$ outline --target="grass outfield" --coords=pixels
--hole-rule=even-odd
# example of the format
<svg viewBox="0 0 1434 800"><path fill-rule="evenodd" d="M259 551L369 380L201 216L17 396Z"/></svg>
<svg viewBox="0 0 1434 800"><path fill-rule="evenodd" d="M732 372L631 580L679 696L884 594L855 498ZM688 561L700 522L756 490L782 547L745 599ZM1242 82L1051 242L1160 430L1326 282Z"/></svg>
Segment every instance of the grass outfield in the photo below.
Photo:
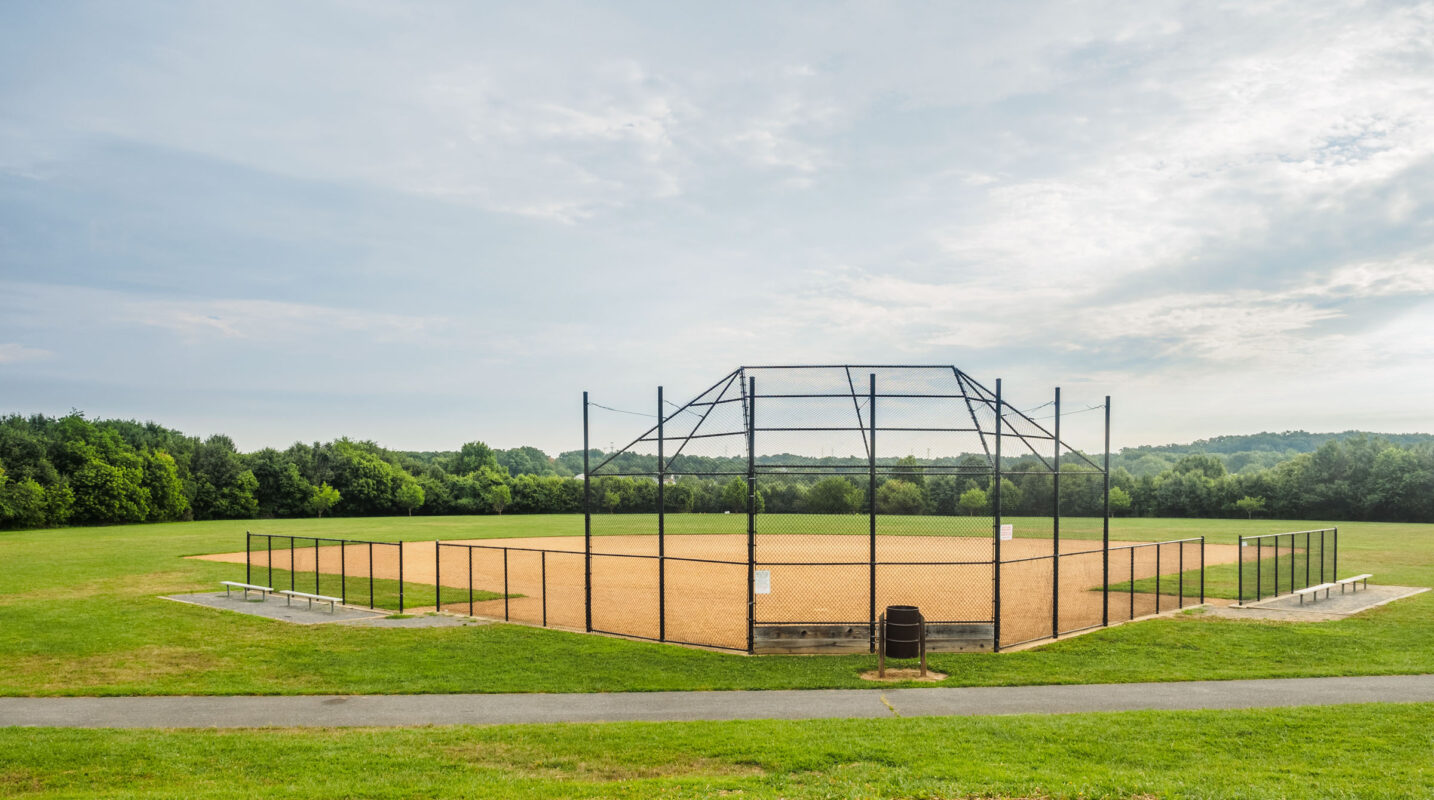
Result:
<svg viewBox="0 0 1434 800"><path fill-rule="evenodd" d="M203 522L0 533L0 695L375 693L621 691L697 689L831 688L868 686L857 675L872 665L871 656L755 658L509 625L417 630L296 626L162 600L157 595L217 589L219 580L242 578L243 566L183 559L184 555L232 551L243 547L243 531L385 540L469 539L582 533L581 517L511 516ZM1023 653L933 655L933 668L951 674L947 685L1001 685L1434 672L1434 592L1342 621L1316 624L1236 622L1189 615L1106 630ZM1374 572L1379 583L1434 586L1434 525L1341 524L1341 572ZM1316 522L1118 519L1111 524L1116 539L1147 540L1207 535L1212 542L1234 543L1236 535L1320 527ZM1036 533L1038 523L1016 520L1018 533ZM1078 535L1080 520L1064 525L1066 535Z"/></svg>
<svg viewBox="0 0 1434 800"><path fill-rule="evenodd" d="M200 731L134 731L55 729L0 729L0 795L32 797L223 798L440 797L555 798L559 797L928 798L946 797L1051 798L1426 798L1434 795L1434 704L1345 706L1243 711L1134 712L1037 717L662 723L365 729Z"/></svg>

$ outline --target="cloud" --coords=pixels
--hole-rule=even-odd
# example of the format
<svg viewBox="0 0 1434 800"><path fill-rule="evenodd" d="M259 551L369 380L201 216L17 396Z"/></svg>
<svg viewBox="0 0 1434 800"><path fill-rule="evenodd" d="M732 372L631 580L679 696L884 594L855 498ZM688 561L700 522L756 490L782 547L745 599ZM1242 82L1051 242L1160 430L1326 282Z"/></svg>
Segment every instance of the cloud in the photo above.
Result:
<svg viewBox="0 0 1434 800"><path fill-rule="evenodd" d="M395 5L105 6L0 15L0 70L26 78L0 86L0 342L43 342L86 376L167 357L219 365L210 380L344 386L347 392L430 385L479 398L499 374L512 396L501 423L545 432L532 410L581 381L598 393L682 378L697 383L740 362L939 361L1043 381L1060 375L1152 407L1189 403L1189 381L1277 398L1292 425L1334 407L1430 419L1406 394L1426 386L1434 255L1434 5L1310 1L1305 3L925 6L738 6L714 16L687 7ZM1317 384L1336 359L1361 384L1359 398ZM1157 440L1171 424L1154 414L1144 420Z"/></svg>
<svg viewBox="0 0 1434 800"><path fill-rule="evenodd" d="M44 349L28 347L17 343L0 343L0 364L4 364L48 359L55 355L50 351Z"/></svg>
<svg viewBox="0 0 1434 800"><path fill-rule="evenodd" d="M196 342L225 340L266 345L347 339L352 343L434 343L453 333L454 323L445 317L413 315L304 303L232 298L208 299L199 298L175 299L144 293L42 284L0 283L0 287L11 300L10 318L29 329L59 332L68 329L114 330L157 329ZM4 345L19 352L45 355L44 351Z"/></svg>

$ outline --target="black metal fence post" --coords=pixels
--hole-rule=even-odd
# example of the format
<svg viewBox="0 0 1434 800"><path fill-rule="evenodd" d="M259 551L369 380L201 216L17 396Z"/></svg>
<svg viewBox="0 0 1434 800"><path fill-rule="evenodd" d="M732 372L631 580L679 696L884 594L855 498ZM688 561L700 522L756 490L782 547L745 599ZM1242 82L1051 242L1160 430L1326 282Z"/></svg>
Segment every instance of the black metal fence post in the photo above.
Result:
<svg viewBox="0 0 1434 800"><path fill-rule="evenodd" d="M1296 566L1297 562L1296 555L1296 536L1291 533L1290 540L1291 544L1290 561L1290 581L1289 588L1291 592L1296 590L1295 582L1296 578Z"/></svg>
<svg viewBox="0 0 1434 800"><path fill-rule="evenodd" d="M1001 467L1003 418L1002 379L997 378L995 382L995 414L992 505L994 546L993 551L993 652L999 652L1001 640L1001 560L1002 556L1001 535L1002 516L1001 501Z"/></svg>
<svg viewBox="0 0 1434 800"><path fill-rule="evenodd" d="M401 540L398 544L399 560L398 558L398 569L399 578L398 583L398 613L404 613L404 607L404 552L403 543Z"/></svg>
<svg viewBox="0 0 1434 800"><path fill-rule="evenodd" d="M294 537L289 537L290 563L290 590L293 591L296 589L295 584L295 557L296 543Z"/></svg>
<svg viewBox="0 0 1434 800"><path fill-rule="evenodd" d="M320 574L319 569L320 559L319 538L314 538L314 554L315 558L314 573L315 585L314 594L321 594L320 587Z"/></svg>
<svg viewBox="0 0 1434 800"><path fill-rule="evenodd" d="M473 546L467 547L468 577L468 589L469 587L468 597L469 615L474 616L474 592L473 569Z"/></svg>
<svg viewBox="0 0 1434 800"><path fill-rule="evenodd" d="M369 593L370 609L375 608L374 576L373 543L369 542L367 547L368 551Z"/></svg>
<svg viewBox="0 0 1434 800"><path fill-rule="evenodd" d="M1155 547L1155 614L1159 615L1160 609L1160 603L1161 595L1160 590L1161 568L1161 545L1157 543Z"/></svg>
<svg viewBox="0 0 1434 800"><path fill-rule="evenodd" d="M1135 620L1135 566L1136 560L1135 555L1136 551L1136 547L1132 545L1129 549L1130 555L1130 571L1129 594L1129 616L1131 620Z"/></svg>
<svg viewBox="0 0 1434 800"><path fill-rule="evenodd" d="M340 540L341 582L341 602L347 604L346 595L347 584L346 577L346 540Z"/></svg>
<svg viewBox="0 0 1434 800"><path fill-rule="evenodd" d="M1109 561L1110 517L1110 454L1111 406L1110 395L1104 397L1104 444L1103 479L1103 550L1104 554L1102 600L1103 614L1102 625L1109 625Z"/></svg>
<svg viewBox="0 0 1434 800"><path fill-rule="evenodd" d="M1331 575L1330 579L1333 581L1338 580L1338 527L1333 528L1333 547Z"/></svg>
<svg viewBox="0 0 1434 800"><path fill-rule="evenodd" d="M510 619L509 609L509 579L508 556L508 548L503 547L503 575L504 597L504 616L506 622Z"/></svg>
<svg viewBox="0 0 1434 800"><path fill-rule="evenodd" d="M1206 603L1205 592L1205 538L1202 534L1200 538L1200 604L1202 605Z"/></svg>
<svg viewBox="0 0 1434 800"><path fill-rule="evenodd" d="M1183 552L1185 548L1185 542L1182 541L1179 545L1177 564L1178 570L1178 585L1177 608L1183 608L1184 592L1184 566L1183 568L1184 559Z"/></svg>
<svg viewBox="0 0 1434 800"><path fill-rule="evenodd" d="M1256 538L1256 591L1256 601L1259 602L1262 598L1262 538Z"/></svg>
<svg viewBox="0 0 1434 800"><path fill-rule="evenodd" d="M441 612L441 544L435 540L435 611Z"/></svg>
<svg viewBox="0 0 1434 800"><path fill-rule="evenodd" d="M747 652L754 653L755 615L755 512L756 477L755 472L755 422L756 386L755 377L748 377L746 400L747 448L747 565Z"/></svg>
<svg viewBox="0 0 1434 800"><path fill-rule="evenodd" d="M658 587L659 641L666 641L665 612L665 478L666 474L664 452L664 405L663 386L658 386L657 391L657 409L658 413L657 426L657 452L658 474L657 499L658 527Z"/></svg>
<svg viewBox="0 0 1434 800"><path fill-rule="evenodd" d="M591 480L589 458L589 392L583 391L583 441L584 493L583 505L584 515L584 590L585 626L587 632L593 632L592 619L591 518Z"/></svg>
<svg viewBox="0 0 1434 800"><path fill-rule="evenodd" d="M1053 480L1053 534L1052 557L1052 638L1058 638L1060 633L1059 624L1060 574L1060 470L1061 444L1060 434L1061 426L1061 389L1057 386L1054 391L1054 426L1053 437L1054 443Z"/></svg>
<svg viewBox="0 0 1434 800"><path fill-rule="evenodd" d="M1305 585L1307 588L1310 584L1311 570L1310 566L1311 544L1311 532L1307 531L1305 535L1306 536L1305 549Z"/></svg>
<svg viewBox="0 0 1434 800"><path fill-rule="evenodd" d="M272 552L272 535L266 535L266 553L267 575L266 585L272 588L273 584L272 574L273 570L272 561L273 561Z"/></svg>
<svg viewBox="0 0 1434 800"><path fill-rule="evenodd" d="M1237 560L1238 582L1237 591L1238 599L1237 603L1243 606L1244 598L1244 552L1247 545L1245 537L1239 535L1237 543Z"/></svg>
<svg viewBox="0 0 1434 800"><path fill-rule="evenodd" d="M1326 530L1320 530L1321 535L1320 540L1321 547L1320 551L1321 555L1320 560L1320 582L1322 583L1326 582L1325 571L1326 554L1325 545L1325 538Z"/></svg>
<svg viewBox="0 0 1434 800"><path fill-rule="evenodd" d="M877 505L876 501L877 487L876 462L876 373L869 373L868 415L869 435L868 471L869 475L868 501L869 513L869 615L870 632L869 651L876 652L876 579L876 567L877 547L876 542L877 520Z"/></svg>
<svg viewBox="0 0 1434 800"><path fill-rule="evenodd" d="M252 534L248 531L246 531L246 567L245 584L252 584L251 548L251 542Z"/></svg>
<svg viewBox="0 0 1434 800"><path fill-rule="evenodd" d="M541 569L540 573L542 605L542 623L543 627L547 627L547 594L546 571L547 550L540 550L540 561Z"/></svg>

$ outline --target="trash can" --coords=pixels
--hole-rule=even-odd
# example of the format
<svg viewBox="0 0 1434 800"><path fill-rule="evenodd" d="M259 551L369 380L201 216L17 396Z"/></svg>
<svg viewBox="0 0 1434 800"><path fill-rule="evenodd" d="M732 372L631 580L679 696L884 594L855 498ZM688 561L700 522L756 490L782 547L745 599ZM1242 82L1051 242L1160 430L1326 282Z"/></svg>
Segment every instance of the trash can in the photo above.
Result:
<svg viewBox="0 0 1434 800"><path fill-rule="evenodd" d="M884 629L882 639L885 656L889 658L919 658L922 635L923 619L918 607L909 605L893 605L886 608Z"/></svg>

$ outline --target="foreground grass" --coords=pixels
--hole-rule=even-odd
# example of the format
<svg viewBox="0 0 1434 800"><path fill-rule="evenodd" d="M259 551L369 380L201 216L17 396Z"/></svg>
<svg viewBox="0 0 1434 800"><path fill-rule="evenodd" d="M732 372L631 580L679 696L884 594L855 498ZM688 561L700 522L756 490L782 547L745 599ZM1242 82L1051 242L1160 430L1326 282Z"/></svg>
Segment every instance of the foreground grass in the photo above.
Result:
<svg viewBox="0 0 1434 800"><path fill-rule="evenodd" d="M242 578L243 566L183 559L184 555L240 550L246 526L283 534L418 540L579 534L581 517L442 518L215 522L0 533L0 664L0 695L222 694L633 691L688 689L836 688L866 686L857 675L871 666L871 657L747 657L508 625L437 629L373 629L291 625L167 601L159 595L215 589L219 580ZM1347 620L1316 624L1233 622L1192 615L1110 629L1023 653L932 656L933 668L952 674L948 685L1000 685L1434 672L1434 592ZM1434 525L1341 525L1341 569L1374 572L1379 582L1434 586ZM1207 534L1212 543L1232 543L1236 534L1317 527L1318 523L1122 519L1113 522L1113 536L1151 540Z"/></svg>
<svg viewBox="0 0 1434 800"><path fill-rule="evenodd" d="M1037 717L662 723L433 728L206 731L140 731L0 728L0 795L19 797L271 798L457 796L520 798L586 797L919 798L953 797L1132 798L1409 798L1434 796L1434 705L1355 705L1351 706L1247 711L1137 712Z"/></svg>

